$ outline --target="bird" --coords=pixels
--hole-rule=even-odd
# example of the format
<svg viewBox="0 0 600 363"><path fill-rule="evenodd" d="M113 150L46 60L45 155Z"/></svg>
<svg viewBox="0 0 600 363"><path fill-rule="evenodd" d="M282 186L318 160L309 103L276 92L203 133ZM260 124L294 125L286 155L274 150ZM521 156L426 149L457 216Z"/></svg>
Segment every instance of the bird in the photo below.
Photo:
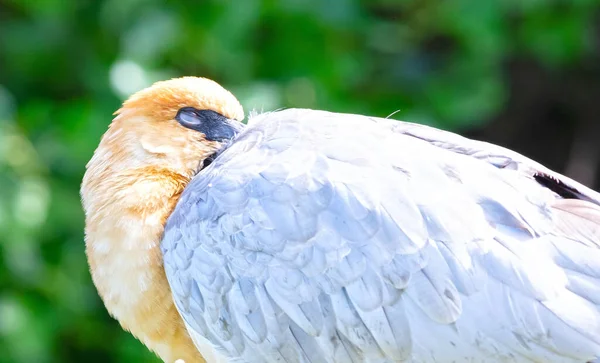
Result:
<svg viewBox="0 0 600 363"><path fill-rule="evenodd" d="M600 193L511 150L425 125L369 116L293 108L250 114L245 124L241 102L216 82L203 77L184 77L160 81L130 96L119 109L87 165L80 192L85 213L85 249L93 282L109 314L165 362L327 363L462 362L595 362L600 356Z"/></svg>

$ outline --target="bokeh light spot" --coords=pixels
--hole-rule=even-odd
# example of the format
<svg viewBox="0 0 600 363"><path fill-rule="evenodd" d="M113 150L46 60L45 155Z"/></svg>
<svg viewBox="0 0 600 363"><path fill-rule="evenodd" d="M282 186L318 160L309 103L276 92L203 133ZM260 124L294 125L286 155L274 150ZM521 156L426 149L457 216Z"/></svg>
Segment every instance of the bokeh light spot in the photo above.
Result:
<svg viewBox="0 0 600 363"><path fill-rule="evenodd" d="M138 64L132 61L126 60L122 60L114 63L110 70L110 84L113 89L120 97L124 98L141 89L150 85L150 82L144 69Z"/></svg>

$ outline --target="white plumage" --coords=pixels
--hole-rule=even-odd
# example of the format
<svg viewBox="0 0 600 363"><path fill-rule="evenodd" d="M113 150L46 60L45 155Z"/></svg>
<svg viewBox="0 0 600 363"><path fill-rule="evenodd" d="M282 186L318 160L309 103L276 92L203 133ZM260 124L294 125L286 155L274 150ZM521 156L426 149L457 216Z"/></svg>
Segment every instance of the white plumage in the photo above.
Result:
<svg viewBox="0 0 600 363"><path fill-rule="evenodd" d="M292 362L330 363L451 362L588 362L600 357L600 196L595 192L512 151L431 128L389 120L315 111L294 109L254 116L245 130L189 183L168 221L161 246L168 280L178 309L197 344L212 344L224 361L253 363Z"/></svg>

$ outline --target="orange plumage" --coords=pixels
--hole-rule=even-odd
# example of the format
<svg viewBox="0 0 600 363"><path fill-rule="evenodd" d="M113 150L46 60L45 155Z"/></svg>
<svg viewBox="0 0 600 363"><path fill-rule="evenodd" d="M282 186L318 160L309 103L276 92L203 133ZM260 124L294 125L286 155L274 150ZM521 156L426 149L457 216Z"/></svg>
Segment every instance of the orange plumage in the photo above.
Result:
<svg viewBox="0 0 600 363"><path fill-rule="evenodd" d="M191 178L199 169L202 161L220 147L218 142L206 140L203 134L183 127L174 120L177 111L183 107L213 110L228 118L242 120L244 111L233 95L214 82L204 78L186 77L158 83L137 93L124 102L87 166L81 189L83 205L86 215L86 252L94 283L109 313L117 319L121 325L168 363L181 359L187 362L205 362L194 345L174 304L164 270L159 246L166 220L172 211L181 193ZM210 351L202 353L210 356Z"/></svg>

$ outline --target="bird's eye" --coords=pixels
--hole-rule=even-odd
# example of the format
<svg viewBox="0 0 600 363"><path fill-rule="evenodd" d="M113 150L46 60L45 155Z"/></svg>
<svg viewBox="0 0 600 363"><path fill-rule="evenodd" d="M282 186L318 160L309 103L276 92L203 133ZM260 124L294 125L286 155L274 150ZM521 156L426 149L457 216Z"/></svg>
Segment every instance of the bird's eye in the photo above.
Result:
<svg viewBox="0 0 600 363"><path fill-rule="evenodd" d="M203 133L208 140L215 141L223 141L232 139L241 129L240 124L228 119L219 113L212 110L201 110L191 107L184 107L179 110L175 118L181 125L187 128Z"/></svg>
<svg viewBox="0 0 600 363"><path fill-rule="evenodd" d="M183 126L189 128L196 129L202 124L203 120L202 113L194 108L190 107L180 108L175 118Z"/></svg>

